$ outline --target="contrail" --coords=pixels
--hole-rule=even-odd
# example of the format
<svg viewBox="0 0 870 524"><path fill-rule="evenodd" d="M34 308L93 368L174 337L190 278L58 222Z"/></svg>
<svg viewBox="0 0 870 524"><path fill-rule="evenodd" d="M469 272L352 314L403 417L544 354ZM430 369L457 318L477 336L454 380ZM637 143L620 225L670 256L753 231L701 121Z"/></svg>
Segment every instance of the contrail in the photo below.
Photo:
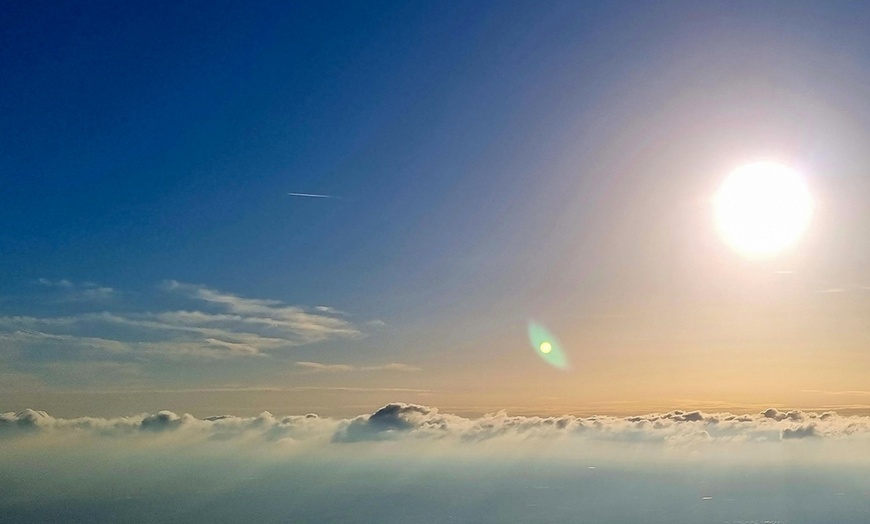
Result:
<svg viewBox="0 0 870 524"><path fill-rule="evenodd" d="M320 194L304 193L294 192L290 192L286 195L297 197L316 198L336 198L332 195Z"/></svg>

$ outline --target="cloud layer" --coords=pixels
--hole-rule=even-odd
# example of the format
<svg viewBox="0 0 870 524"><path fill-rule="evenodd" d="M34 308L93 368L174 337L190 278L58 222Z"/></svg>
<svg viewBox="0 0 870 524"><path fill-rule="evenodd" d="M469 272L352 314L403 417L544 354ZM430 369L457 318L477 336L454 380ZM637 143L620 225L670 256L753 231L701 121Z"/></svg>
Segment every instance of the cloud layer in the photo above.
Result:
<svg viewBox="0 0 870 524"><path fill-rule="evenodd" d="M241 438L270 441L289 441L328 444L347 444L382 441L437 441L467 443L503 440L517 442L562 439L627 443L654 443L667 444L727 442L731 443L776 442L804 439L870 442L870 417L842 416L832 412L818 413L770 409L753 415L675 411L668 413L626 417L594 416L585 418L572 416L546 417L511 416L503 412L485 415L479 418L467 418L441 412L436 408L414 404L390 403L370 414L348 419L335 419L309 415L277 417L266 411L256 417L217 416L200 419L188 414L181 415L168 411L117 418L56 418L42 411L30 410L0 415L0 435L7 437L42 435L67 435L111 437L164 434L175 434L189 441Z"/></svg>
<svg viewBox="0 0 870 524"><path fill-rule="evenodd" d="M0 414L0 458L9 474L0 478L0 515L12 516L12 521L49 522L76 520L91 522L141 521L242 522L492 522L642 522L664 524L706 522L866 522L867 471L870 466L870 418L772 409L746 415L681 411L626 417L528 417L494 413L475 418L460 417L422 404L390 403L368 414L346 419L323 418L313 414L280 417L267 412L252 417L218 416L202 418L166 411L114 418L58 418L37 410Z"/></svg>

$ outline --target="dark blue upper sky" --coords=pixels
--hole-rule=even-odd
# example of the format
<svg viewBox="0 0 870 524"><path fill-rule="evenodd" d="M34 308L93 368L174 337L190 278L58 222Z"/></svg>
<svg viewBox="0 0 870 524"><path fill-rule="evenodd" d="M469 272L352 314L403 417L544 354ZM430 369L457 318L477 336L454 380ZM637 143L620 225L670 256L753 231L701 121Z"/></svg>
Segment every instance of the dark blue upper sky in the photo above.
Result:
<svg viewBox="0 0 870 524"><path fill-rule="evenodd" d="M560 132L593 111L606 94L677 44L666 32L700 17L691 37L706 30L727 31L728 19L715 6L674 17L676 10L594 2L489 4L482 2L263 3L259 5L192 3L54 5L27 2L6 4L3 15L2 160L2 263L10 283L42 276L111 280L115 285L170 276L259 292L276 290L306 299L388 284L385 280L418 278L416 271L455 272L449 261L460 252L472 253L512 215L530 212L524 203L549 181L537 168L567 145ZM288 191L335 194L339 201L305 201L286 197ZM770 17L777 10L742 6Z"/></svg>

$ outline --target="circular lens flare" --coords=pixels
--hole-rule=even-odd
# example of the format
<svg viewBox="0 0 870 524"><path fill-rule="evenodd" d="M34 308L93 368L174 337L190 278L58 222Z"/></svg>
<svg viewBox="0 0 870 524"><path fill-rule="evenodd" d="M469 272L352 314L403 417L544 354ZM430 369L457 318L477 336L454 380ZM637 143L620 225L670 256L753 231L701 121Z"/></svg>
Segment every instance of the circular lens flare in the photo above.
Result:
<svg viewBox="0 0 870 524"><path fill-rule="evenodd" d="M530 343L537 355L549 365L559 369L566 370L570 369L567 355L564 351L558 339L543 326L535 321L529 321L528 326L528 334Z"/></svg>
<svg viewBox="0 0 870 524"><path fill-rule="evenodd" d="M730 174L722 184L714 197L715 219L717 227L724 240L739 253L750 258L763 258L775 255L795 244L807 228L812 217L815 204L803 180L797 173L785 166L772 162L760 162L740 167Z"/></svg>

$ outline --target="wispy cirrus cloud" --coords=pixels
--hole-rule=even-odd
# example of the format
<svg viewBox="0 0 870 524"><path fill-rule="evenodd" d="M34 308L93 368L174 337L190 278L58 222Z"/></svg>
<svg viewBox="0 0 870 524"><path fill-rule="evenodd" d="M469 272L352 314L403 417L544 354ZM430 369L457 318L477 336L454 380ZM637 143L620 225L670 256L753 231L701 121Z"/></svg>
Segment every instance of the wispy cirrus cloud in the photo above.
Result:
<svg viewBox="0 0 870 524"><path fill-rule="evenodd" d="M346 372L361 371L365 372L380 371L414 372L423 370L420 367L402 363L390 363L382 365L366 366L355 366L344 364L325 364L316 362L304 361L295 362L295 366L303 371L316 373L321 372Z"/></svg>
<svg viewBox="0 0 870 524"><path fill-rule="evenodd" d="M42 278L38 278L35 282L43 286L50 287L70 288L73 287L73 283L66 279L62 279L54 281L43 277Z"/></svg>
<svg viewBox="0 0 870 524"><path fill-rule="evenodd" d="M224 311L224 314L210 314L198 312L179 311L167 313L163 316L182 323L221 323L234 321L247 325L255 325L272 328L283 333L285 337L291 337L302 343L317 342L333 336L357 336L361 334L357 328L342 318L337 317L337 311L325 306L317 306L311 310L297 306L288 305L276 300L247 298L222 292L199 285L186 284L170 280L164 283L164 287L170 292L177 292Z"/></svg>
<svg viewBox="0 0 870 524"><path fill-rule="evenodd" d="M193 305L188 309L178 309L150 312L116 310L49 317L27 316L0 316L0 336L9 348L20 353L54 348L56 357L68 358L75 354L96 358L125 354L142 358L152 356L175 357L231 357L264 355L278 350L340 338L363 337L362 331L331 308L321 309L290 305L277 300L250 298L223 292L204 286L169 280L160 287L164 293L188 298ZM47 281L44 285L66 289L75 288L76 284L65 281ZM95 290L101 287L86 287Z"/></svg>
<svg viewBox="0 0 870 524"><path fill-rule="evenodd" d="M316 373L327 372L346 372L355 370L353 366L341 364L324 364L315 362L302 361L294 363L297 368L306 372Z"/></svg>
<svg viewBox="0 0 870 524"><path fill-rule="evenodd" d="M365 366L359 369L366 371L390 371L413 372L422 371L422 368L418 366L401 363L389 363L384 365L376 366Z"/></svg>
<svg viewBox="0 0 870 524"><path fill-rule="evenodd" d="M826 395L845 396L870 396L870 391L864 390L852 390L830 391L811 389L801 391L808 393L813 393Z"/></svg>
<svg viewBox="0 0 870 524"><path fill-rule="evenodd" d="M59 300L64 301L97 301L110 299L116 296L116 290L110 287L87 281L83 282L76 282L65 279L53 280L45 278L39 278L34 282L43 287L53 289L59 293Z"/></svg>

